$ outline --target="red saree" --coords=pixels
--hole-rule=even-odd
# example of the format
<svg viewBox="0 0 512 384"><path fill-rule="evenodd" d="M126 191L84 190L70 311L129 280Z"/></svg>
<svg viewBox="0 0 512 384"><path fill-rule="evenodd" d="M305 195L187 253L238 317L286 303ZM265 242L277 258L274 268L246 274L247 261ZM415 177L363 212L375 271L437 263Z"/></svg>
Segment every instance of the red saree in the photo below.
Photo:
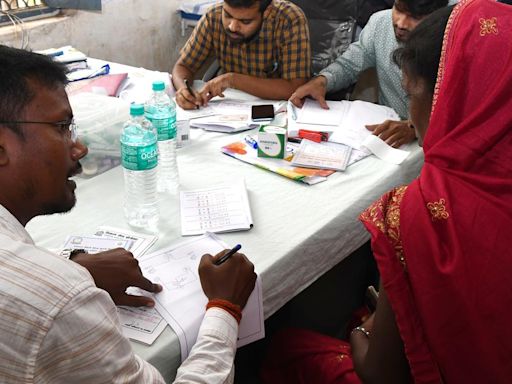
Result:
<svg viewBox="0 0 512 384"><path fill-rule="evenodd" d="M393 309L415 383L512 383L512 289L508 280L512 270L512 162L512 6L486 0L462 0L452 13L446 30L430 122L424 142L425 164L418 179L408 187L390 192L363 213L362 220L372 235L372 246L381 274L381 278Z"/></svg>

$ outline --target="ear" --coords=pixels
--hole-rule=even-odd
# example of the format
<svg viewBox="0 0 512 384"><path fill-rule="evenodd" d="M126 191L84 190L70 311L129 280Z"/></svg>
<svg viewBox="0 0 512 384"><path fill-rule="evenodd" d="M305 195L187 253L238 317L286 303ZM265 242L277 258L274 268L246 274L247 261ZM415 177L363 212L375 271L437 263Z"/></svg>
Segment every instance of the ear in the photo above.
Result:
<svg viewBox="0 0 512 384"><path fill-rule="evenodd" d="M10 155L9 147L10 147L9 143L12 142L12 137L13 133L8 129L0 127L0 167L9 164L9 153Z"/></svg>

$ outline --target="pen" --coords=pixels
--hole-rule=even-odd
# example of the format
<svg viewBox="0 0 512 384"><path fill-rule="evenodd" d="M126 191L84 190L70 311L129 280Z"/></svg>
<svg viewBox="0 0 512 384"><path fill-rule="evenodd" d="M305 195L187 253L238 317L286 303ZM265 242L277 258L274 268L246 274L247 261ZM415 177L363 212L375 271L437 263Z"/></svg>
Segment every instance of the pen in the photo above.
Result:
<svg viewBox="0 0 512 384"><path fill-rule="evenodd" d="M258 147L258 143L255 139L248 135L244 139L247 144L249 144L252 148L257 149Z"/></svg>
<svg viewBox="0 0 512 384"><path fill-rule="evenodd" d="M47 54L47 56L54 57L61 56L65 53L61 50L59 51L52 52Z"/></svg>
<svg viewBox="0 0 512 384"><path fill-rule="evenodd" d="M237 252L241 249L241 245L239 244L238 244L230 250L214 263L216 265L220 265L226 261Z"/></svg>
<svg viewBox="0 0 512 384"><path fill-rule="evenodd" d="M109 64L106 64L101 67L87 76L86 78L88 79L103 75L109 74L110 70L110 68Z"/></svg>
<svg viewBox="0 0 512 384"><path fill-rule="evenodd" d="M188 80L189 79L184 79L184 82L187 88L187 89L191 94L195 99L197 97L196 94L193 89Z"/></svg>
<svg viewBox="0 0 512 384"><path fill-rule="evenodd" d="M184 82L187 88L187 89L192 96L196 99L197 99L197 96L194 90L188 80L189 79L184 79ZM199 109L199 105L196 105L196 109Z"/></svg>
<svg viewBox="0 0 512 384"><path fill-rule="evenodd" d="M288 103L289 109L291 112L291 116L293 120L296 120L297 118L295 107L289 100Z"/></svg>

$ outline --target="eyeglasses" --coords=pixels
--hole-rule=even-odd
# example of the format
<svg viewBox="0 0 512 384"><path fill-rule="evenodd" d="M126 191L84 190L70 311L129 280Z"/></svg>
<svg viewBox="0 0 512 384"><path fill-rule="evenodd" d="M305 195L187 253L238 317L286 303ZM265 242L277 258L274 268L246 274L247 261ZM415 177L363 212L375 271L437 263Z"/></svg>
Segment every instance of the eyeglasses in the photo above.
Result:
<svg viewBox="0 0 512 384"><path fill-rule="evenodd" d="M0 121L0 124L43 124L56 126L62 134L68 135L71 141L75 143L78 137L77 129L77 125L74 120L75 119L66 120L57 122L52 122L30 121Z"/></svg>

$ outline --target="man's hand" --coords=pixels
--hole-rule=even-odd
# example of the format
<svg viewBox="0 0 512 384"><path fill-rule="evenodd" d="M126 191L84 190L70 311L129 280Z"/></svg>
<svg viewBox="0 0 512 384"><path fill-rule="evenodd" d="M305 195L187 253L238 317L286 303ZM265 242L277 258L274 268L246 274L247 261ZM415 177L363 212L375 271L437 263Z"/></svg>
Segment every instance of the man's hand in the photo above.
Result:
<svg viewBox="0 0 512 384"><path fill-rule="evenodd" d="M199 94L194 95L190 93L187 87L182 87L176 91L176 96L175 94L177 104L182 108L186 110L196 109L202 105L202 100Z"/></svg>
<svg viewBox="0 0 512 384"><path fill-rule="evenodd" d="M137 261L131 253L121 248L111 250L94 254L80 253L74 256L72 260L86 268L92 276L97 287L103 289L108 292L116 305L137 306L154 306L154 300L148 297L128 295L125 291L128 287L132 286L141 288L149 292L159 292L163 289L160 285L154 284L143 276Z"/></svg>
<svg viewBox="0 0 512 384"><path fill-rule="evenodd" d="M199 265L199 274L203 290L208 299L221 299L226 300L243 308L246 304L249 297L254 288L257 275L254 271L254 265L248 260L244 254L236 253L226 261L220 265L214 265L216 261L229 250L225 250L213 257L208 254L203 255Z"/></svg>
<svg viewBox="0 0 512 384"><path fill-rule="evenodd" d="M297 88L291 96L289 100L297 107L301 108L304 103L304 99L308 96L318 101L321 107L325 109L329 109L329 108L325 100L327 83L327 79L323 76L317 76L305 84Z"/></svg>
<svg viewBox="0 0 512 384"><path fill-rule="evenodd" d="M411 142L416 139L415 132L413 128L411 128L409 121L397 121L387 120L381 124L371 125L367 125L366 128L371 131L377 136L387 143L387 144L397 148L404 144Z"/></svg>
<svg viewBox="0 0 512 384"><path fill-rule="evenodd" d="M224 97L223 91L228 88L233 88L234 73L227 73L218 76L207 82L201 90L200 89L199 96L203 106L207 105L210 99L216 96Z"/></svg>

